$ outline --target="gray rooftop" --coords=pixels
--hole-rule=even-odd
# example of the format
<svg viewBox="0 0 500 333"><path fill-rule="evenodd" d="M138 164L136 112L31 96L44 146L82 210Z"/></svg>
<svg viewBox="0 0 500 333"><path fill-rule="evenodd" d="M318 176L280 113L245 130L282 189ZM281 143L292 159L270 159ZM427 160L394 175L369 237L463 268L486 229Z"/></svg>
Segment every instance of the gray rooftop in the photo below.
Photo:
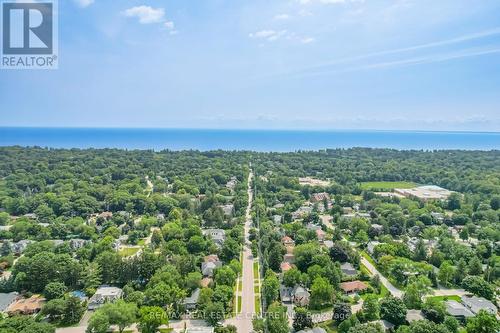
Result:
<svg viewBox="0 0 500 333"><path fill-rule="evenodd" d="M453 316L458 317L462 317L466 318L475 316L474 315L474 314L462 304L457 302L458 301L450 300L445 302L445 306L448 313Z"/></svg>
<svg viewBox="0 0 500 333"><path fill-rule="evenodd" d="M481 310L484 310L492 314L497 314L497 309L495 305L490 301L484 298L480 297L472 296L474 297L461 296L462 304L466 306L469 310L476 314Z"/></svg>

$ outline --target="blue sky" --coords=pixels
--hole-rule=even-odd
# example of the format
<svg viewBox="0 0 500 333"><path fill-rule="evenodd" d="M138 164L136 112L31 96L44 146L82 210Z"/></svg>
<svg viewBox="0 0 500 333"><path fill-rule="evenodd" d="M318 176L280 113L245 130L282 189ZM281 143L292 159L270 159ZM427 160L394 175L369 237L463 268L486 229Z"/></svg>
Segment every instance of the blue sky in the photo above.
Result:
<svg viewBox="0 0 500 333"><path fill-rule="evenodd" d="M0 71L0 125L9 126L137 127L324 129L356 129L500 131L500 2L495 0L249 0L59 0L59 69L54 71Z"/></svg>

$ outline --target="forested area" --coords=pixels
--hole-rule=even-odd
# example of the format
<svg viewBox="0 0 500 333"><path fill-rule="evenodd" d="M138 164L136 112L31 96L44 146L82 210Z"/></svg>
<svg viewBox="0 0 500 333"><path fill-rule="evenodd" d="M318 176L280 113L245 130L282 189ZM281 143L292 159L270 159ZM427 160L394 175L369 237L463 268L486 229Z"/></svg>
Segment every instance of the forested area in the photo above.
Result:
<svg viewBox="0 0 500 333"><path fill-rule="evenodd" d="M405 308L440 314L426 329L454 333L442 305L421 299L431 291L441 287L462 289L495 302L500 278L500 151L400 151L385 149L348 149L287 153L168 151L129 151L113 149L93 150L1 147L0 155L0 293L16 292L24 298L42 294L45 300L37 316L12 316L0 322L1 332L54 332L54 327L76 325L101 286L117 286L123 293L120 301L100 306L88 323L90 333L105 332L110 325L120 325L123 329L133 323L155 329L187 314L200 316L221 332L231 332L232 327L221 327L223 319L238 313L237 284L241 269L240 257L243 241L244 210L247 204L247 178L251 166L254 171L256 195L252 210L255 229L251 230L252 250L263 268L262 295L264 312L282 314L280 289L302 287L310 296L310 301L295 308L297 330L312 326L307 318L310 312L332 311L350 320L333 320L332 329L353 333L370 321L395 317L394 308ZM426 201L393 195L393 184L437 185L454 192L447 199ZM348 280L340 267L350 262L368 288L356 298L344 295L341 285ZM405 295L396 301L389 297L387 289L362 263L367 258ZM289 322L264 315L263 322L256 322L254 327L266 327L273 333ZM198 298L193 309L184 301L197 292ZM351 305L359 303L362 298L361 312L351 316ZM366 182L387 182L385 189L376 188ZM313 185L301 183L301 177L316 179ZM401 332L413 328L400 320ZM157 322L150 322L152 314L163 319ZM370 242L377 242L370 253Z"/></svg>

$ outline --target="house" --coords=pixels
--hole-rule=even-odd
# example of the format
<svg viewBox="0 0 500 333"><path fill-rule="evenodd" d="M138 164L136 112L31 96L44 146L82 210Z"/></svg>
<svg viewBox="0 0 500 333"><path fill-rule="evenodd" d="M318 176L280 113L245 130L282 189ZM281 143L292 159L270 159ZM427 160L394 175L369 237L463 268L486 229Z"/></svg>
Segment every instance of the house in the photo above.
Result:
<svg viewBox="0 0 500 333"><path fill-rule="evenodd" d="M106 220L110 220L113 216L113 213L111 212L103 212L99 214L98 213L97 218L98 218Z"/></svg>
<svg viewBox="0 0 500 333"><path fill-rule="evenodd" d="M484 310L489 313L492 314L496 315L498 310L496 306L490 301L484 298L480 297L472 296L473 297L466 296L462 296L461 299L462 304L469 309L472 313L477 314L480 310Z"/></svg>
<svg viewBox="0 0 500 333"><path fill-rule="evenodd" d="M445 302L445 307L448 314L462 321L463 321L468 318L474 316L474 314L462 304L454 300L449 300Z"/></svg>
<svg viewBox="0 0 500 333"><path fill-rule="evenodd" d="M200 294L200 291L202 291L198 288L193 291L193 292L190 296L184 299L183 303L187 311L188 310L192 310L196 309L196 308Z"/></svg>
<svg viewBox="0 0 500 333"><path fill-rule="evenodd" d="M358 273L358 272L351 263L345 262L346 263L342 263L340 267L343 274L350 277L356 276Z"/></svg>
<svg viewBox="0 0 500 333"><path fill-rule="evenodd" d="M132 214L126 211L118 211L117 213L121 216L127 219L130 219L132 216Z"/></svg>
<svg viewBox="0 0 500 333"><path fill-rule="evenodd" d="M439 222L443 222L444 220L444 214L436 212L431 212L431 214L430 214L433 219Z"/></svg>
<svg viewBox="0 0 500 333"><path fill-rule="evenodd" d="M201 269L203 276L208 277L213 277L215 269L222 267L222 262L218 261L211 261L209 262L203 262L201 266Z"/></svg>
<svg viewBox="0 0 500 333"><path fill-rule="evenodd" d="M425 319L422 313L422 311L418 310L408 310L406 316L406 320L409 324L410 323L414 321L423 320Z"/></svg>
<svg viewBox="0 0 500 333"><path fill-rule="evenodd" d="M288 236L284 236L282 239L282 242L284 246L288 246L292 245L293 246L295 244L293 240L293 239Z"/></svg>
<svg viewBox="0 0 500 333"><path fill-rule="evenodd" d="M235 187L237 183L237 178L233 176L226 184L226 188L227 188L232 191Z"/></svg>
<svg viewBox="0 0 500 333"><path fill-rule="evenodd" d="M326 236L326 232L320 229L319 229L315 231L316 235L317 238L319 242L323 242L325 240Z"/></svg>
<svg viewBox="0 0 500 333"><path fill-rule="evenodd" d="M30 244L34 243L34 241L30 240L20 240L20 241L11 245L11 248L14 253L14 254L19 255L23 253Z"/></svg>
<svg viewBox="0 0 500 333"><path fill-rule="evenodd" d="M324 242L323 240L323 244L326 248L330 249L334 246L334 242L330 240L325 240Z"/></svg>
<svg viewBox="0 0 500 333"><path fill-rule="evenodd" d="M290 288L283 285L281 285L280 288L280 298L282 303L291 303L292 301L292 294L293 288Z"/></svg>
<svg viewBox="0 0 500 333"><path fill-rule="evenodd" d="M91 297L88 303L88 310L94 310L100 307L104 304L109 302L113 302L122 298L123 294L122 289L115 287L106 286L102 286L97 289L95 294Z"/></svg>
<svg viewBox="0 0 500 333"><path fill-rule="evenodd" d="M302 306L307 306L309 303L310 298L310 294L307 289L299 285L297 285L293 288L292 292L292 296L293 302L295 305Z"/></svg>
<svg viewBox="0 0 500 333"><path fill-rule="evenodd" d="M16 292L13 292L9 293L0 293L0 313L5 313L9 306L10 306L14 303L19 299L19 294Z"/></svg>
<svg viewBox="0 0 500 333"><path fill-rule="evenodd" d="M344 207L342 208L343 214L343 215L352 214L354 210L353 209L352 207Z"/></svg>
<svg viewBox="0 0 500 333"><path fill-rule="evenodd" d="M381 242L375 241L370 241L367 245L367 252L371 255L373 255L375 247L378 245L382 244Z"/></svg>
<svg viewBox="0 0 500 333"><path fill-rule="evenodd" d="M40 295L34 295L29 298L22 298L18 299L12 303L7 307L6 311L10 316L19 315L32 315L40 312L43 307L45 303L45 298Z"/></svg>
<svg viewBox="0 0 500 333"><path fill-rule="evenodd" d="M359 218L370 219L371 217L372 216L368 213L361 213L358 212L354 213L346 214L342 215L342 218L349 220L351 220L355 218Z"/></svg>
<svg viewBox="0 0 500 333"><path fill-rule="evenodd" d="M90 242L89 240L79 239L71 239L69 242L71 249L76 250L82 248Z"/></svg>
<svg viewBox="0 0 500 333"><path fill-rule="evenodd" d="M320 203L324 201L325 200L329 201L330 199L330 197L328 193L324 192L320 193L315 193L311 195L310 201L313 203L320 202Z"/></svg>
<svg viewBox="0 0 500 333"><path fill-rule="evenodd" d="M290 263L286 262L282 262L280 266L281 270L282 273L286 273L285 272L290 270L291 268L292 270L292 265Z"/></svg>
<svg viewBox="0 0 500 333"><path fill-rule="evenodd" d="M358 280L355 281L340 283L340 287L346 294L350 294L359 292L368 289L368 286L364 283Z"/></svg>
<svg viewBox="0 0 500 333"><path fill-rule="evenodd" d="M204 262L218 262L220 261L218 255L214 254L210 254L212 255L208 255L204 257Z"/></svg>
<svg viewBox="0 0 500 333"><path fill-rule="evenodd" d="M51 240L51 241L55 247L57 247L65 243L64 242L63 240Z"/></svg>
<svg viewBox="0 0 500 333"><path fill-rule="evenodd" d="M288 253L284 255L284 259L283 261L288 263L291 264L295 263L295 255L292 253Z"/></svg>
<svg viewBox="0 0 500 333"><path fill-rule="evenodd" d="M283 219L284 218L280 215L274 215L273 217L273 221L275 225L277 225L281 224L281 223Z"/></svg>
<svg viewBox="0 0 500 333"><path fill-rule="evenodd" d="M228 204L224 205L221 205L219 206L222 210L225 216L228 217L232 217L234 213L234 205L232 204Z"/></svg>
<svg viewBox="0 0 500 333"><path fill-rule="evenodd" d="M222 246L224 242L226 237L225 232L225 230L221 229L205 229L201 232L203 232L203 235L211 238L217 246Z"/></svg>
<svg viewBox="0 0 500 333"><path fill-rule="evenodd" d="M313 328L299 331L296 333L326 333L328 332L324 329L320 327L317 327Z"/></svg>
<svg viewBox="0 0 500 333"><path fill-rule="evenodd" d="M27 213L29 214L24 214L23 216L29 219L36 220L38 218L37 215L38 214L32 213Z"/></svg>
<svg viewBox="0 0 500 333"><path fill-rule="evenodd" d="M292 219L294 220L302 218L312 213L312 210L313 208L309 206L301 206L301 207L296 210L296 211L292 213Z"/></svg>
<svg viewBox="0 0 500 333"><path fill-rule="evenodd" d="M379 324L383 330L384 332L390 331L394 329L395 325L391 323L386 320L378 320L376 321L372 321L367 323L374 324Z"/></svg>
<svg viewBox="0 0 500 333"><path fill-rule="evenodd" d="M161 213L160 213L156 215L157 220L161 221L165 220L165 214Z"/></svg>
<svg viewBox="0 0 500 333"><path fill-rule="evenodd" d="M213 281L214 280L208 277L204 277L200 282L200 287L205 288L209 287Z"/></svg>

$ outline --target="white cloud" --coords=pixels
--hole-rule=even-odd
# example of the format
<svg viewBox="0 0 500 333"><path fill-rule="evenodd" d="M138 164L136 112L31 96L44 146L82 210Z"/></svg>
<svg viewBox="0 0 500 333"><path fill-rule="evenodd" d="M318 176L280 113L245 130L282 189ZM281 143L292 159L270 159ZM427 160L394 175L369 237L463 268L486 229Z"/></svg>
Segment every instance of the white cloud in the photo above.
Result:
<svg viewBox="0 0 500 333"><path fill-rule="evenodd" d="M274 19L277 20L287 20L291 18L291 16L287 14L278 14L274 16Z"/></svg>
<svg viewBox="0 0 500 333"><path fill-rule="evenodd" d="M81 8L85 8L89 6L94 3L94 0L74 0L78 6L83 7Z"/></svg>
<svg viewBox="0 0 500 333"><path fill-rule="evenodd" d="M165 13L164 8L153 8L149 6L141 5L143 6L138 6L130 8L124 11L123 14L128 17L135 17L139 19L139 23L144 24L160 23L164 21Z"/></svg>
<svg viewBox="0 0 500 333"><path fill-rule="evenodd" d="M164 25L167 29L172 30L175 28L174 22L170 21L166 21L165 23L164 21Z"/></svg>
<svg viewBox="0 0 500 333"><path fill-rule="evenodd" d="M313 43L315 40L315 38L311 37L303 37L305 38L301 38L300 41L301 43L306 44Z"/></svg>
<svg viewBox="0 0 500 333"><path fill-rule="evenodd" d="M249 34L249 37L255 39L264 39L271 42L279 39L287 34L286 30L277 31L273 30L262 30L257 32Z"/></svg>

